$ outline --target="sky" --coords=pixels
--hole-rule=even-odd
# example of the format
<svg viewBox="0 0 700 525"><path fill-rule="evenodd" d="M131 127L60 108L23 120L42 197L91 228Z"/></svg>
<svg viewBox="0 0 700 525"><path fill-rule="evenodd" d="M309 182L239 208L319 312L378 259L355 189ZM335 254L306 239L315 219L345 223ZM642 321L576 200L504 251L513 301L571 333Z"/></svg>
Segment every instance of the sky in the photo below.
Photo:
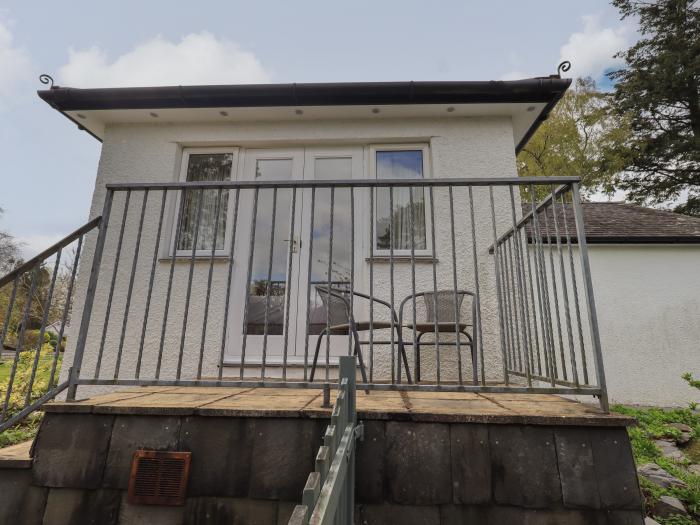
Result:
<svg viewBox="0 0 700 525"><path fill-rule="evenodd" d="M589 76L604 82L604 72L621 64L613 55L633 43L636 30L630 21L620 21L617 11L603 0L516 0L474 1L356 0L352 2L316 1L203 1L194 2L121 0L117 2L0 0L0 209L0 227L22 241L25 258L34 255L87 221L101 144L36 97L41 72L50 74L60 86L87 87L288 82L451 80L505 80L553 74L560 60L569 59L573 65L568 76Z"/></svg>

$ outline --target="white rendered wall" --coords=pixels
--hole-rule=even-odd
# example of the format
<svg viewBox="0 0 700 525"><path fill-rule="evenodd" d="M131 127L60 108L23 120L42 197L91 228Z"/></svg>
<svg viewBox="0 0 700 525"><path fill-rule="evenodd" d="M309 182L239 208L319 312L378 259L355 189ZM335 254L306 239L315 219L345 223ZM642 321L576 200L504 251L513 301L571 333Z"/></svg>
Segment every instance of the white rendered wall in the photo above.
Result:
<svg viewBox="0 0 700 525"><path fill-rule="evenodd" d="M700 246L694 245L592 245L588 245L609 395L612 402L666 406L679 405L686 406L689 401L700 401L700 392L689 387L680 377L685 371L700 377Z"/></svg>
<svg viewBox="0 0 700 525"><path fill-rule="evenodd" d="M101 214L107 183L128 182L169 182L178 179L181 147L211 146L272 147L334 144L429 143L433 177L511 177L516 175L515 159L511 121L507 118L445 118L362 121L325 121L309 122L122 125L107 127L91 210L91 217ZM477 254L480 279L487 378L496 379L501 375L500 345L498 337L493 263L486 253L493 236L487 188L474 189ZM134 374L157 222L158 201L155 197L148 205L129 316L125 331L120 377L131 378ZM142 196L134 194L126 224L126 232L105 346L101 378L112 378L120 336ZM111 278L124 195L115 199L96 298L81 377L93 377L105 312L109 282L104 277ZM176 367L188 267L185 262L176 264L175 276L166 334L162 378L172 378ZM152 378L158 351L169 265L158 261L150 317L145 342L142 378ZM204 294L208 263L195 263L193 293L183 366L183 378L193 377L199 352ZM226 264L216 262L205 350L204 376L215 376L223 321L221 313L225 289ZM469 218L464 207L466 190L455 194L456 215L458 287L474 290L474 277ZM438 255L438 288L452 287L448 205L443 192L436 196L436 240ZM504 231L510 223L510 204L507 189L495 192L498 230ZM396 263L397 301L410 292L410 266L406 263ZM375 269L375 294L388 299L388 265L376 264ZM422 264L416 272L417 290L432 290L432 265ZM77 297L83 298L90 270L85 264L79 271ZM75 306L70 341L75 342L83 303L79 299ZM434 352L425 351L423 374L428 379L434 366ZM377 371L386 370L389 360L378 356ZM73 347L70 343L63 363L71 363ZM94 251L94 241L86 245L86 261ZM68 369L66 365L61 373L65 379Z"/></svg>

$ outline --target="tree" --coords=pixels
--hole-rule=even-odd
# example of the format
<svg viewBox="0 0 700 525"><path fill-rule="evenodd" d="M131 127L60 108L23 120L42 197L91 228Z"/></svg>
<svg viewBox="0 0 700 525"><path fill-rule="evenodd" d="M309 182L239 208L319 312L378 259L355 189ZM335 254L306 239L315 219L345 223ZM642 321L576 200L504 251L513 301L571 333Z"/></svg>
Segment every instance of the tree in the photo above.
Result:
<svg viewBox="0 0 700 525"><path fill-rule="evenodd" d="M624 67L609 74L614 83L613 106L618 115L624 115L630 119L631 137L620 153L624 169L616 179L616 185L627 192L628 199L640 203L661 203L676 199L687 192L691 202L700 196L700 11L697 0L613 0L623 19L633 17L639 21L640 40L629 49L618 54L626 62Z"/></svg>
<svg viewBox="0 0 700 525"><path fill-rule="evenodd" d="M587 192L602 191L612 194L614 177L621 168L620 158L617 152L628 139L629 133L625 118L612 113L609 106L609 95L598 90L594 81L590 78L577 79L573 88L567 91L560 102L518 155L517 161L519 176L579 176L582 181L582 188ZM550 191L544 187L541 192Z"/></svg>
<svg viewBox="0 0 700 525"><path fill-rule="evenodd" d="M3 276L14 268L20 260L20 246L13 236L6 231L0 230L0 276ZM3 212L2 208L0 208L0 217Z"/></svg>

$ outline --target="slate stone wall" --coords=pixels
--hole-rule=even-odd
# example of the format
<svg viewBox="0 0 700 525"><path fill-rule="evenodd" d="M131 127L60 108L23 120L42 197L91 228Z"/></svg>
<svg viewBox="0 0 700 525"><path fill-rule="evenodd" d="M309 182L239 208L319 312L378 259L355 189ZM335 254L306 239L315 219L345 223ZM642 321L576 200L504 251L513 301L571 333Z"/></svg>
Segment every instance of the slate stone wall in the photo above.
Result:
<svg viewBox="0 0 700 525"><path fill-rule="evenodd" d="M0 470L0 524L200 524L286 524L311 469L327 419L307 419L102 415L47 413L34 446L34 463L31 470ZM358 445L356 522L362 524L595 525L642 525L642 503L628 437L622 427L565 427L365 420L365 440ZM132 452L138 448L193 451L187 502L184 507L131 506L125 499Z"/></svg>

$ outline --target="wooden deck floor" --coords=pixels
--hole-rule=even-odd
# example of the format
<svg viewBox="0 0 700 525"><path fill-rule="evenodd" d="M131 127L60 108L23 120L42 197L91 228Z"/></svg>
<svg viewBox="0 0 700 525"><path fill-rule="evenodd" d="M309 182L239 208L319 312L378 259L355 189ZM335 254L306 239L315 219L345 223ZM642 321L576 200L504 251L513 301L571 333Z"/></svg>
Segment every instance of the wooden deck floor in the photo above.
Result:
<svg viewBox="0 0 700 525"><path fill-rule="evenodd" d="M441 392L373 391L369 394L358 390L357 397L358 416L364 419L445 422L597 426L627 426L635 423L632 418L615 414L606 414L593 405L584 404L555 395L539 394L488 394ZM331 411L323 406L322 390L311 389L273 388L178 387L133 387L116 392L74 402L54 402L46 404L43 410L50 412L150 415L190 415L236 417L329 417ZM335 392L331 391L331 400L335 399Z"/></svg>

